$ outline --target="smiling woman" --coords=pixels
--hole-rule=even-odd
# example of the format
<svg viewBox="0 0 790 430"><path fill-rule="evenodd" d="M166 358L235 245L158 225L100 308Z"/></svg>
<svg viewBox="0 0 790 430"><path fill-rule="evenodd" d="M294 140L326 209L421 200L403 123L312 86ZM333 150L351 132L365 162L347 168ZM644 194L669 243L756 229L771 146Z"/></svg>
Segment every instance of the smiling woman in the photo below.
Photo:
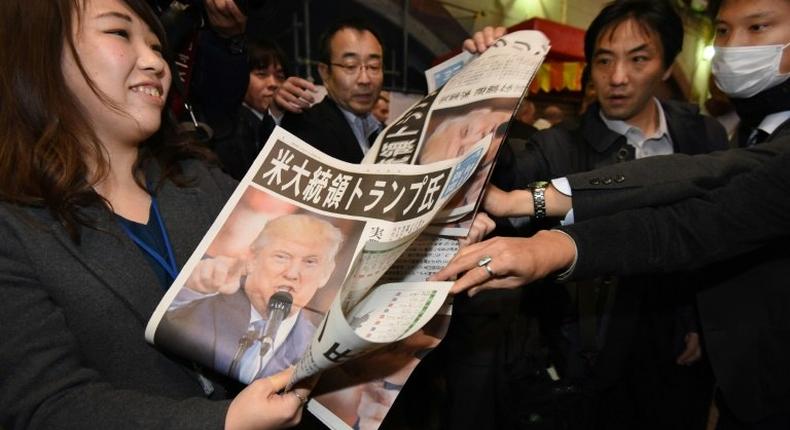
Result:
<svg viewBox="0 0 790 430"><path fill-rule="evenodd" d="M276 395L290 377L287 371L251 385L230 401L238 387L216 375L200 373L191 364L160 352L144 342L143 324L234 188L234 182L204 162L208 155L176 132L163 113L172 76L164 56L164 31L144 0L3 0L0 7L0 142L0 257L0 390L0 425L4 428L240 428L278 428L298 422L305 392Z"/></svg>

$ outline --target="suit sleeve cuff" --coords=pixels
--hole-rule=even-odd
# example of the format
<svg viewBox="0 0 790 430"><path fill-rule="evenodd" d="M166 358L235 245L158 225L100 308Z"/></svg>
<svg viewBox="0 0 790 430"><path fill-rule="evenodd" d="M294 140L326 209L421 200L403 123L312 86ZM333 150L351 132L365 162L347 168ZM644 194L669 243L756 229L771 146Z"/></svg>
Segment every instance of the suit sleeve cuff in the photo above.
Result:
<svg viewBox="0 0 790 430"><path fill-rule="evenodd" d="M558 232L563 234L570 239L574 246L574 256L572 264L564 271L555 276L556 280L561 282L566 281L571 278L575 269L577 265L578 257L578 249L575 241L572 236L564 231L557 229L552 229L553 232Z"/></svg>

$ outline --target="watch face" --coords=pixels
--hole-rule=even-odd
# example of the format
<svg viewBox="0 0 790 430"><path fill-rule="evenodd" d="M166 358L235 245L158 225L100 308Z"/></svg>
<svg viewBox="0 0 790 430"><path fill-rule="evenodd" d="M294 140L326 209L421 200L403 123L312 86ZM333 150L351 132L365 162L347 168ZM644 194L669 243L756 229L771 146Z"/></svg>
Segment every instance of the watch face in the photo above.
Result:
<svg viewBox="0 0 790 430"><path fill-rule="evenodd" d="M531 189L542 188L546 188L550 183L546 181L537 181L535 182L529 183L527 187Z"/></svg>

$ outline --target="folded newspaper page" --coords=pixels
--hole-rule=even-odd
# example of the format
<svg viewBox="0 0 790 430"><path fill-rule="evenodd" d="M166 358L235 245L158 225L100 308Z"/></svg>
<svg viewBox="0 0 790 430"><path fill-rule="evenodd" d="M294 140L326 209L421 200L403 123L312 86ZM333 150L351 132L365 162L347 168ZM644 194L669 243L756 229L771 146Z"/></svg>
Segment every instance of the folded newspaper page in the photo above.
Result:
<svg viewBox="0 0 790 430"><path fill-rule="evenodd" d="M541 33L511 34L481 57L478 63L464 67L477 57L465 51L425 72L430 95L413 106L380 135L374 148L364 160L368 163L417 163L425 162L417 155L424 148L427 162L442 158L433 154L445 151L444 157L450 157L465 150L476 134L499 130L489 154L493 159L502 139L503 127L499 122L508 122L548 50L548 42ZM451 306L444 306L423 328L402 340L323 373L307 406L310 412L333 430L375 430L379 428L409 377L424 357L439 344L449 326ZM490 162L476 173L477 189L461 191L464 200L445 213L444 219L462 218L454 225L444 223L433 229L433 234L424 232L414 239L395 262L387 262L389 268L379 282L396 282L421 281L442 268L458 253L458 240L437 235L466 236L475 208L467 202L477 201L491 170ZM460 72L466 74L440 91L435 91ZM347 298L353 302L355 295L352 287ZM512 43L513 49L501 49ZM501 81L510 84L496 87ZM468 141L460 140L459 135L466 137ZM523 49L525 43L530 44L529 49Z"/></svg>
<svg viewBox="0 0 790 430"><path fill-rule="evenodd" d="M412 373L420 363L440 342L446 333L450 322L450 308L446 306L440 309L433 318L418 331L398 342L392 343L360 358L348 361L337 367L325 371L311 394L312 398L307 405L307 409L330 428L336 430L374 430L380 427ZM420 402L424 399L431 401L435 390L430 390L430 382L422 381L424 390L420 390L420 396L413 400ZM390 422L390 427L399 428L398 423ZM408 410L407 415L413 415L414 410ZM404 417L396 417L401 420L408 419ZM424 403L420 407L428 407Z"/></svg>
<svg viewBox="0 0 790 430"><path fill-rule="evenodd" d="M550 41L540 31L518 31L504 36L482 54L464 65L467 54L462 54L439 65L428 73L428 80L435 85L447 80L440 89L432 92L405 112L378 136L374 145L366 155L363 163L390 163L423 164L450 159L464 153L483 136L494 133L492 144L474 176L448 205L439 217L447 223L437 232L444 235L466 237L479 201L511 119L550 48Z"/></svg>
<svg viewBox="0 0 790 430"><path fill-rule="evenodd" d="M410 376L420 363L443 339L448 329L451 315L451 306L446 302L432 318L420 329L402 340L385 346L373 352L324 372L312 392L312 397L306 408L315 416L333 430L376 430L381 425ZM443 263L458 252L458 240L422 234L408 246L408 247L380 279L382 283L420 282L443 267ZM433 393L429 390L421 390L420 397L411 400L420 402L424 399L431 399ZM375 320L364 316L352 323L356 325ZM412 297L405 298L420 306L421 302Z"/></svg>
<svg viewBox="0 0 790 430"><path fill-rule="evenodd" d="M146 328L146 340L246 383L297 365L293 383L382 346L408 338L419 331L442 306L449 290L450 282L401 282L381 284L377 281L471 176L487 151L491 138L485 138L459 158L422 166L349 164L328 157L284 130L277 128L155 311Z"/></svg>
<svg viewBox="0 0 790 430"><path fill-rule="evenodd" d="M467 64L473 60L477 56L465 50L460 53L425 71L428 93L431 93L440 88L463 68Z"/></svg>

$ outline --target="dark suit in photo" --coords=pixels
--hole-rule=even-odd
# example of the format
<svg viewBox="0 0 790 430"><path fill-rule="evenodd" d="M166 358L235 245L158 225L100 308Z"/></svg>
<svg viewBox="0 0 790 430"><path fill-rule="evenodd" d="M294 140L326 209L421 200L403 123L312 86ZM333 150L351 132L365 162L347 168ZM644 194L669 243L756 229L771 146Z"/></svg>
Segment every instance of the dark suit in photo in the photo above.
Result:
<svg viewBox="0 0 790 430"><path fill-rule="evenodd" d="M227 295L219 294L196 300L179 308L168 310L162 320L156 334L156 342L180 354L189 356L197 361L222 373L228 374L240 340L248 330L252 308L249 300L242 288L235 293ZM258 375L267 376L283 370L296 363L310 344L316 327L307 317L308 310L302 309L297 315L294 325L283 342L274 352L270 360L264 364Z"/></svg>

